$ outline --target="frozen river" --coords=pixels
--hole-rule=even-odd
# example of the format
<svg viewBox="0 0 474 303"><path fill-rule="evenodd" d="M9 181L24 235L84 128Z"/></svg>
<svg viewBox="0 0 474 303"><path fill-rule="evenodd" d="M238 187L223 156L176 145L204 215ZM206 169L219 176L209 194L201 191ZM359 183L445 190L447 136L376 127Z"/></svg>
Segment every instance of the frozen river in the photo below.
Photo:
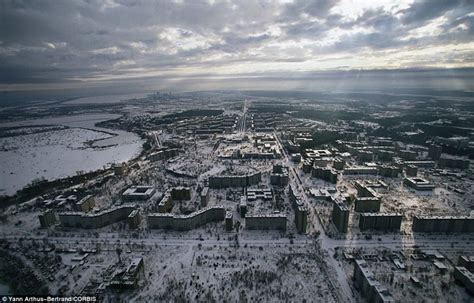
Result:
<svg viewBox="0 0 474 303"><path fill-rule="evenodd" d="M106 129L93 126L99 122L119 118L121 115L107 114L90 114L84 115L69 116L14 122L0 123L0 128L17 127L26 127L46 125L66 126L68 128L49 130L42 132L4 138L0 138L0 195L11 195L36 179L44 178L50 180L74 175L79 171L85 172L99 169L110 164L123 162L132 158L141 152L143 141L135 134L123 131Z"/></svg>

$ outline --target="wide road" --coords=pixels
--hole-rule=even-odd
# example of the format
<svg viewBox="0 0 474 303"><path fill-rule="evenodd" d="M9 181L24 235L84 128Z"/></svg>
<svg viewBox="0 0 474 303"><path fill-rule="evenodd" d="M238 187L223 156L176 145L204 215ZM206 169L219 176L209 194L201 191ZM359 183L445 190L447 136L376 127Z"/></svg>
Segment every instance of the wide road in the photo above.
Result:
<svg viewBox="0 0 474 303"><path fill-rule="evenodd" d="M243 106L242 113L241 117L239 118L237 130L240 133L245 133L246 131L246 125L248 106L248 100L246 99L245 98Z"/></svg>
<svg viewBox="0 0 474 303"><path fill-rule="evenodd" d="M338 281L340 287L338 289L337 285L333 285L339 290L340 299L346 302L354 302L355 299L346 274L338 262L335 258L333 253L329 252L328 254L325 254L326 263L335 271L337 277L333 277ZM276 132L272 133L275 137L281 151L283 155L285 164L289 167L289 171L291 175L290 182L297 193L298 193L308 210L312 209L304 188L304 186L296 172L288 154L284 148ZM312 222L315 229L320 231L319 239L322 248L328 251L330 247L327 242L331 239L327 236L318 216L313 216L317 219Z"/></svg>
<svg viewBox="0 0 474 303"><path fill-rule="evenodd" d="M161 231L154 231L147 233L141 238L124 238L123 235L128 233L106 232L99 232L96 237L92 237L82 230L82 231L63 232L61 236L48 236L46 232L41 232L37 234L31 234L27 236L23 234L13 235L4 235L1 239L11 242L17 242L20 238L24 241L35 240L39 241L46 240L51 243L75 245L102 243L106 242L110 244L123 244L127 243L149 245L177 246L184 245L195 245L200 244L204 246L223 245L234 244L234 240L229 241L228 237L235 235L235 233L230 233L220 236L219 240L214 236L210 236L206 233L185 234L177 232L163 234ZM438 238L425 237L418 239L399 238L395 239L391 236L381 241L374 239L370 240L360 239L355 240L339 239L332 239L328 238L324 240L326 248L331 251L337 248L376 248L383 247L396 250L405 248L410 249L416 247L423 249L441 249L444 251L455 251L474 252L473 239L461 236ZM256 231L245 231L245 233L239 235L239 244L270 246L270 247L286 245L301 246L310 245L315 240L305 235L295 235L291 242L288 237L282 237L283 234L278 232L268 232L264 233ZM320 236L317 241L323 241Z"/></svg>

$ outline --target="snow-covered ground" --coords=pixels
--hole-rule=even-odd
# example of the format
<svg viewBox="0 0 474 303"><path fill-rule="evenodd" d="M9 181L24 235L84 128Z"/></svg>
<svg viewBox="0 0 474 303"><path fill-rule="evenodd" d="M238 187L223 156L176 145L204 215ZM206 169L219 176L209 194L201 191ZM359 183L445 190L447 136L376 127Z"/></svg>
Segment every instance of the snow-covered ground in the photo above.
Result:
<svg viewBox="0 0 474 303"><path fill-rule="evenodd" d="M80 171L90 171L98 169L111 163L125 162L141 152L142 141L137 135L123 131L106 129L95 127L95 123L119 117L119 115L80 115L78 116L62 117L23 121L12 123L1 123L0 127L7 127L37 125L63 125L69 127L68 129L49 131L12 137L0 138L0 194L12 195L34 180L44 178L50 180L73 175Z"/></svg>

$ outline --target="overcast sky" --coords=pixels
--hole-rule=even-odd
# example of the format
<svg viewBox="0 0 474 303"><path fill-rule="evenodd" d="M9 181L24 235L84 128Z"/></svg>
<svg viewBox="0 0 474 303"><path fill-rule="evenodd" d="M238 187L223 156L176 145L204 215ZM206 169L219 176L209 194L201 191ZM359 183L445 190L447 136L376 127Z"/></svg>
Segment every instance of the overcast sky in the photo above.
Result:
<svg viewBox="0 0 474 303"><path fill-rule="evenodd" d="M7 90L45 87L65 87L126 80L149 79L168 81L265 77L277 75L282 77L328 70L365 69L441 68L474 67L474 1L470 0L378 0L252 1L248 0L210 1L124 1L120 0L92 1L43 0L39 1L1 0L0 5L0 89Z"/></svg>

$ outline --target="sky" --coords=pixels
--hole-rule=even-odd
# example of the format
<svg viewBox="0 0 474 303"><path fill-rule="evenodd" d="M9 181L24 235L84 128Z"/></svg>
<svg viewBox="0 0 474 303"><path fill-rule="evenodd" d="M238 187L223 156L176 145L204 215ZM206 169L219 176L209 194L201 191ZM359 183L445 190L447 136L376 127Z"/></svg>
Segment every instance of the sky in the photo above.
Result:
<svg viewBox="0 0 474 303"><path fill-rule="evenodd" d="M163 87L178 83L184 85L195 83L219 81L252 83L252 79L268 79L309 77L330 71L421 69L443 68L449 69L474 67L474 0L297 0L273 1L230 0L226 1L209 0L145 1L104 0L100 1L86 0L43 0L39 1L1 0L0 5L0 91L8 91L38 89L84 88L111 83L136 83L143 81Z"/></svg>

